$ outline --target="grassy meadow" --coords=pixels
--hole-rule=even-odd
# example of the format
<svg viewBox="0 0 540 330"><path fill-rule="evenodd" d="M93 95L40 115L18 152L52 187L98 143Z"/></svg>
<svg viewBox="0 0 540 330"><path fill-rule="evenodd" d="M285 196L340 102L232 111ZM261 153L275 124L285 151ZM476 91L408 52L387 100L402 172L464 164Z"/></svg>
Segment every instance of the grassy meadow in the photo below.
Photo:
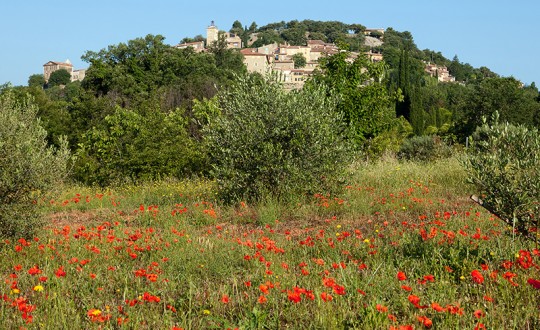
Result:
<svg viewBox="0 0 540 330"><path fill-rule="evenodd" d="M67 186L54 195L37 201L46 213L45 225L34 238L0 242L0 324L6 329L401 329L540 329L540 251L537 245L514 235L512 229L467 198L475 190L465 183L466 174L455 157L427 164L400 162L390 158L374 163L356 163L344 184L344 192L337 196L317 195L285 204L268 199L254 205L243 203L227 207L216 202L213 182L201 180L160 182L102 190L95 188Z"/></svg>

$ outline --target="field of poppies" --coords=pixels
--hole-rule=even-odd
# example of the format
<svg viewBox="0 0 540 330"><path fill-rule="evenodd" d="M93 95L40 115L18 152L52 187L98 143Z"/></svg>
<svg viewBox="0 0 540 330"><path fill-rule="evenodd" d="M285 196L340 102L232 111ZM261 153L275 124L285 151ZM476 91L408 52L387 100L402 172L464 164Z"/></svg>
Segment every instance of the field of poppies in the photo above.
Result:
<svg viewBox="0 0 540 330"><path fill-rule="evenodd" d="M192 180L184 182L170 181L106 190L68 186L59 193L37 201L48 213L46 224L35 238L0 242L0 312L1 328L14 329L428 329L540 329L540 246L516 235L502 222L467 198L475 190L465 183L465 174L456 158L423 165L388 160L374 164L356 164L340 196L317 195L285 205L269 199L255 205L243 203L230 207L214 202L213 182Z"/></svg>

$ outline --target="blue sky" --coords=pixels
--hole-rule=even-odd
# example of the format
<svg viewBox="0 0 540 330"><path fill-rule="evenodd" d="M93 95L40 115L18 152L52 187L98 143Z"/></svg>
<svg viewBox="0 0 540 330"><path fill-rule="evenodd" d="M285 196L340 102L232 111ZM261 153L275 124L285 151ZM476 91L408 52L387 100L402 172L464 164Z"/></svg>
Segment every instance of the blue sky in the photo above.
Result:
<svg viewBox="0 0 540 330"><path fill-rule="evenodd" d="M503 76L513 76L527 84L533 82L540 83L540 40L538 34L540 30L540 1L536 0L463 0L443 1L439 0L397 1L382 0L370 1L359 0L353 1L230 1L115 0L71 1L45 0L5 0L0 6L0 84L10 82L14 85L26 85L30 74L42 73L42 65L50 60L59 61L71 60L76 69L88 67L80 58L88 50L98 51L103 48L149 34L162 34L168 44L176 44L185 36L205 35L205 29L213 19L220 29L228 30L236 19L249 26L254 21L260 26L273 22L308 19L325 21L335 20L347 23L359 23L371 28L384 28L391 27L399 31L411 31L418 48L441 51L444 56L451 59L457 54L460 61L469 63L475 67L486 66Z"/></svg>

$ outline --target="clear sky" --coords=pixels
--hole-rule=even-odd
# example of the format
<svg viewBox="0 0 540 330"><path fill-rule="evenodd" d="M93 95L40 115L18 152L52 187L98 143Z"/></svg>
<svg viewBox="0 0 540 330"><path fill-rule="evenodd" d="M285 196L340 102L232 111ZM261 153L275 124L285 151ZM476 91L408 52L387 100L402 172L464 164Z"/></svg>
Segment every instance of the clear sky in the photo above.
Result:
<svg viewBox="0 0 540 330"><path fill-rule="evenodd" d="M206 28L212 20L221 30L228 30L236 19L249 26L254 20L259 27L274 22L307 19L325 21L330 20L362 24L369 28L384 28L391 27L399 31L410 31L418 47L442 52L444 56L451 59L457 54L461 62L469 63L475 67L486 66L502 76L513 76L526 84L533 82L540 83L540 37L540 0L456 0L450 1L436 0L308 1L280 1L192 0L188 1L168 0L95 0L91 1L25 0L2 0L0 8L0 84L10 82L14 85L26 85L30 75L42 72L44 63L51 61L64 61L69 58L77 70L89 66L79 58L88 50L97 51L108 46L151 34L164 35L166 43L176 44L184 37L192 37L198 34L205 35Z"/></svg>

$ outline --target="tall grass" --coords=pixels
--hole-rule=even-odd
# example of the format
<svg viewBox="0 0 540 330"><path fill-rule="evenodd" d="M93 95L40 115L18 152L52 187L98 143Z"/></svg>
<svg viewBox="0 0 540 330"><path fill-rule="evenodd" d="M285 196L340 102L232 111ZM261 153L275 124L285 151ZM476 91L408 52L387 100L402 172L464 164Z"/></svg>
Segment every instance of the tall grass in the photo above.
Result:
<svg viewBox="0 0 540 330"><path fill-rule="evenodd" d="M2 242L0 275L5 280L0 287L0 316L4 327L97 329L102 328L135 329L389 329L410 326L417 328L460 329L464 328L531 329L540 327L537 281L540 277L540 253L533 243L513 237L500 221L468 200L469 188L464 183L464 173L455 158L422 165L388 159L377 163L358 163L352 168L342 194L334 196L320 194L285 205L271 199L255 204L242 203L226 207L213 200L213 184L209 182L163 182L134 187L122 187L104 191L72 186L51 201L39 202L50 214L51 224L30 241Z"/></svg>

